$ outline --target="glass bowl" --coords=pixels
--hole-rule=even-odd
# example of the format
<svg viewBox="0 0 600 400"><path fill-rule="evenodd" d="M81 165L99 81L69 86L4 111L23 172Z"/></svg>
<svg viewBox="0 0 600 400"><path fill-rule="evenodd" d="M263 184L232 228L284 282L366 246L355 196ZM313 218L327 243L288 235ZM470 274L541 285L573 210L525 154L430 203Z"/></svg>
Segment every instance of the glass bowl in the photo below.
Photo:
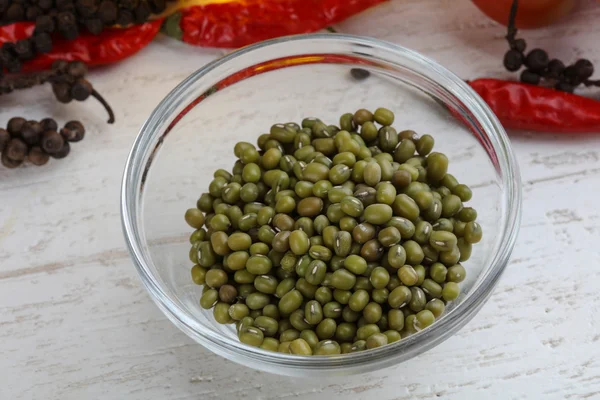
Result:
<svg viewBox="0 0 600 400"><path fill-rule="evenodd" d="M408 49L375 39L335 34L316 34L280 38L245 47L203 67L177 86L153 111L134 142L124 173L121 202L122 222L127 245L143 283L158 306L173 323L192 338L210 350L240 364L278 374L309 376L337 375L371 371L405 361L441 343L467 323L487 300L507 264L516 239L520 218L521 192L517 163L504 130L490 109L462 80L434 62ZM238 342L234 325L220 325L213 320L212 312L199 307L201 287L193 283L190 276L191 263L188 258L190 229L183 219L184 210L194 206L201 193L206 192L216 168L231 170L234 162L233 147L237 141L254 141L275 122L300 121L305 117L316 116L337 125L340 114L361 108L374 109L381 106L392 109L396 113L395 128L433 134L436 140L436 149L450 156L450 172L473 189L471 205L477 209L484 234L482 242L474 246L472 258L464 263L469 275L462 285L462 295L448 307L446 314L432 326L390 345L372 350L335 356L298 356L265 351ZM371 71L368 79L356 80L349 71L358 67Z"/></svg>

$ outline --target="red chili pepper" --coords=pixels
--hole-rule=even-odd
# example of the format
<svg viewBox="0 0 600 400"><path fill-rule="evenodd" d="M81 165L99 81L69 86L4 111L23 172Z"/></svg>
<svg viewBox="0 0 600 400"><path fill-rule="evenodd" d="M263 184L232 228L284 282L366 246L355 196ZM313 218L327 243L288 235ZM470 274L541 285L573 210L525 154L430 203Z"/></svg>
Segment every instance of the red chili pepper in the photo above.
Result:
<svg viewBox="0 0 600 400"><path fill-rule="evenodd" d="M69 41L58 37L54 38L52 51L48 53L39 55L23 64L22 72L42 70L50 68L54 61L60 59L71 61L80 60L90 66L101 65L120 61L136 53L151 42L160 30L162 20L153 21L123 29L113 28L105 30L99 35L93 35L86 32L79 35L76 39ZM24 22L26 23L17 23L0 27L0 45L6 42L12 42L32 36L34 28L34 23Z"/></svg>
<svg viewBox="0 0 600 400"><path fill-rule="evenodd" d="M32 35L34 28L34 24L30 22L20 22L0 27L0 44L7 42L14 42L21 39L26 38Z"/></svg>
<svg viewBox="0 0 600 400"><path fill-rule="evenodd" d="M494 112L504 127L508 129L562 133L579 133L600 132L600 101L585 97L548 88L511 81L505 81L494 79L478 79L468 83L478 93Z"/></svg>
<svg viewBox="0 0 600 400"><path fill-rule="evenodd" d="M182 40L193 45L212 47L236 48L271 38L288 35L313 32L338 22L386 0L238 0L240 1L223 2L189 7L181 10L181 17L179 25L183 33Z"/></svg>

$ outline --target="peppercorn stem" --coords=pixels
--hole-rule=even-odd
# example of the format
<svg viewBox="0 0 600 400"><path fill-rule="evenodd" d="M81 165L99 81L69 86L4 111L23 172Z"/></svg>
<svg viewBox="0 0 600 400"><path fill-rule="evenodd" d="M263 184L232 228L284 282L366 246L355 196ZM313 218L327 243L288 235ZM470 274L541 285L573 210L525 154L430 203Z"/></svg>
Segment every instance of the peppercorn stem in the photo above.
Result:
<svg viewBox="0 0 600 400"><path fill-rule="evenodd" d="M115 122L115 118L114 113L111 107L105 99L94 89L93 89L91 93L91 95L95 98L103 105L107 112L109 116L108 123L111 124Z"/></svg>
<svg viewBox="0 0 600 400"><path fill-rule="evenodd" d="M507 35L506 36L507 41L511 44L514 42L516 34L517 34L517 29L515 25L517 11L518 9L518 0L513 0L510 11L509 15Z"/></svg>
<svg viewBox="0 0 600 400"><path fill-rule="evenodd" d="M52 79L52 72L48 71L42 71L34 74L20 75L15 75L5 76L0 79L0 87L6 90L0 90L0 94L9 93L13 90L17 90L26 89L39 85L41 85Z"/></svg>

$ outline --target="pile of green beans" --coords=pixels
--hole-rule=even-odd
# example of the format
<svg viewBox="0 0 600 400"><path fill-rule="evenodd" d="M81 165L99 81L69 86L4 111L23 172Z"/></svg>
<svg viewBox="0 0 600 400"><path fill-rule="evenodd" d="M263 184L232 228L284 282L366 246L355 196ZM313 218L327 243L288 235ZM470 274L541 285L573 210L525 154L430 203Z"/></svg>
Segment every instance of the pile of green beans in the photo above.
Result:
<svg viewBox="0 0 600 400"><path fill-rule="evenodd" d="M460 294L459 283L465 279L466 271L461 263L469 259L473 245L481 240L482 232L475 209L463 205L472 198L472 191L448 172L448 156L433 150L434 138L426 134L419 137L411 129L398 132L393 127L394 113L379 107L374 113L364 109L342 115L338 126L328 125L316 118L305 118L300 125L293 123L275 124L253 144L241 141L233 148L237 159L231 172L221 169L217 170L207 192L200 195L195 208L186 210L185 221L196 230L191 234L189 258L195 264L191 270L192 281L203 286L200 307L213 310L215 321L224 324L235 324L240 342L267 350L300 355L326 355L355 352L384 346L428 327L443 315L447 303L456 300Z"/></svg>

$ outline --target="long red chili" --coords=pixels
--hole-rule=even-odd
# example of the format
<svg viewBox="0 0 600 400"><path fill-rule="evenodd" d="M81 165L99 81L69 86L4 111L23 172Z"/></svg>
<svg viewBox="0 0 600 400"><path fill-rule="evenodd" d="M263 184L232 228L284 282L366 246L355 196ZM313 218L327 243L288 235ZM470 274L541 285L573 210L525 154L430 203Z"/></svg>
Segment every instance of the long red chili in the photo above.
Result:
<svg viewBox="0 0 600 400"><path fill-rule="evenodd" d="M548 88L516 82L493 79L478 79L468 83L478 93L494 112L504 127L509 129L561 133L581 133L600 132L600 101L585 97Z"/></svg>
<svg viewBox="0 0 600 400"><path fill-rule="evenodd" d="M160 30L162 19L122 29L114 28L105 30L100 35L93 35L83 31L76 39L68 41L58 37L54 38L52 51L48 53L39 55L23 64L22 72L49 69L55 60L61 59L71 61L82 61L91 66L101 65L120 61L136 53L151 42ZM22 22L0 27L0 45L6 42L11 42L31 36L34 29L34 23Z"/></svg>
<svg viewBox="0 0 600 400"><path fill-rule="evenodd" d="M386 0L237 0L189 7L181 10L180 28L183 33L182 40L193 45L228 48L237 48L260 41L286 35L314 32L341 21L349 17Z"/></svg>

